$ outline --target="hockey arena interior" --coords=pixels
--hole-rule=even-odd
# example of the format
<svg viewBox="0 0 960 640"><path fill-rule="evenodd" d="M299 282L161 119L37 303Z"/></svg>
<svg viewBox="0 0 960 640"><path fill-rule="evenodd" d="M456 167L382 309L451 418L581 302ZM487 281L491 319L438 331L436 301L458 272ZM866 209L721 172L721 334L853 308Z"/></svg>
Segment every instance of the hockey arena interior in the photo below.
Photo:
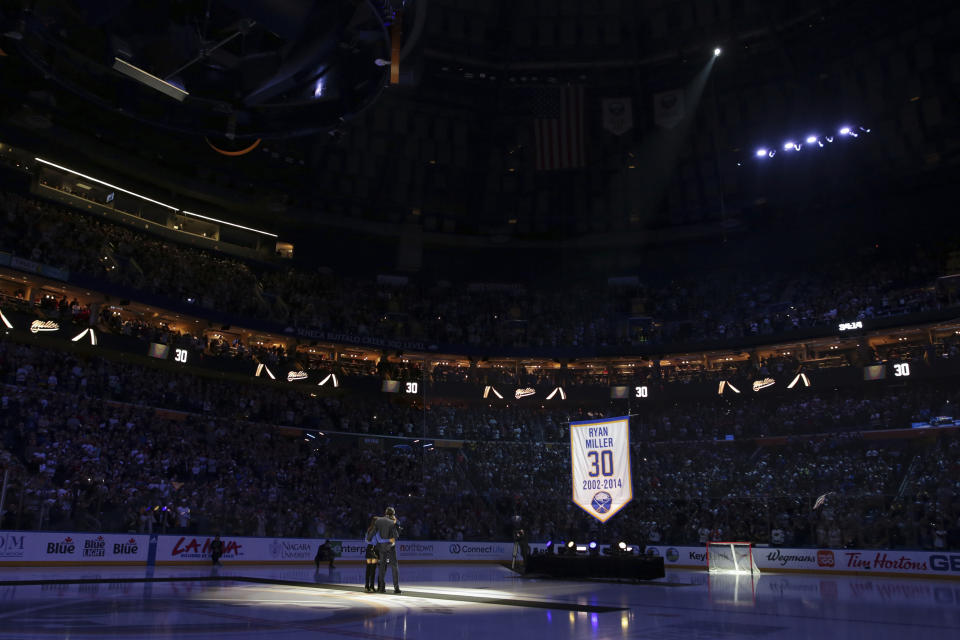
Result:
<svg viewBox="0 0 960 640"><path fill-rule="evenodd" d="M659 639L960 638L960 99L960 6L953 2L830 0L111 0L1 0L0 25L0 639L330 638L384 640L523 638Z"/></svg>

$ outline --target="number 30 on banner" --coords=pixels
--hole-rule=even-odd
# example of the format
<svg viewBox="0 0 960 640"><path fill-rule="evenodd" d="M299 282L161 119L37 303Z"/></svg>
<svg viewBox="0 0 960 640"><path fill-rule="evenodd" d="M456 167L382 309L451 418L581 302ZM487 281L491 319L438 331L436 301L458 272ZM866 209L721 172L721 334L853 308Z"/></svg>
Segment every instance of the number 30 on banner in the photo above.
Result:
<svg viewBox="0 0 960 640"><path fill-rule="evenodd" d="M598 475L607 476L613 475L613 454L612 450L606 449L598 453L597 451L589 451L586 456L591 460L592 468L588 475L591 477L597 477ZM598 458L601 460L598 465Z"/></svg>

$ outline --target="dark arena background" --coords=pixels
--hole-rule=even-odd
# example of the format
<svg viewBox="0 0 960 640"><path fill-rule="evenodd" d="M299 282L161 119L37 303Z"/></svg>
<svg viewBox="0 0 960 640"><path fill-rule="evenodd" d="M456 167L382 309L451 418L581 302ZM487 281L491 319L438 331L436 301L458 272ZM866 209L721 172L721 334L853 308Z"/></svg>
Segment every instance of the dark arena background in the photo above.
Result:
<svg viewBox="0 0 960 640"><path fill-rule="evenodd" d="M0 0L0 637L13 640L69 638L393 639L468 638L960 638L960 46L960 5L950 1L769 0Z"/></svg>

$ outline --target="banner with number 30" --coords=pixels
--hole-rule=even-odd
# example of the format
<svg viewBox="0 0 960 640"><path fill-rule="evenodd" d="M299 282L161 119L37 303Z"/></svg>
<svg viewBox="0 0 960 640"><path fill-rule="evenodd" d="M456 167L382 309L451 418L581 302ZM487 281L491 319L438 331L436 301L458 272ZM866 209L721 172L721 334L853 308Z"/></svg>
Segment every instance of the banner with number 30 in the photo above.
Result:
<svg viewBox="0 0 960 640"><path fill-rule="evenodd" d="M632 481L630 465L629 417L619 417L600 420L574 422L570 424L572 481L572 498L574 503L601 522L605 522L632 500Z"/></svg>

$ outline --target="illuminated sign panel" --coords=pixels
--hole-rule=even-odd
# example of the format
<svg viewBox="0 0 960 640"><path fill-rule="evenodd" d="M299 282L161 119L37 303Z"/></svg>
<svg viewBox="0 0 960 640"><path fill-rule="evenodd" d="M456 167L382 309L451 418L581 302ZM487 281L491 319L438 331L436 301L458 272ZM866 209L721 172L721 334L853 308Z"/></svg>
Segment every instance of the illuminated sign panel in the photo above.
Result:
<svg viewBox="0 0 960 640"><path fill-rule="evenodd" d="M170 349L168 345L161 344L157 343L151 343L148 350L148 356L159 359L165 359L168 357Z"/></svg>
<svg viewBox="0 0 960 640"><path fill-rule="evenodd" d="M776 383L775 379L768 377L763 379L757 380L752 383L752 388L754 392L760 391L760 390L774 386Z"/></svg>
<svg viewBox="0 0 960 640"><path fill-rule="evenodd" d="M909 377L911 373L910 363L902 362L904 363L893 363L893 373L894 377Z"/></svg>
<svg viewBox="0 0 960 640"><path fill-rule="evenodd" d="M48 321L34 320L30 326L31 333L48 332L58 331L60 327L58 323L54 321Z"/></svg>
<svg viewBox="0 0 960 640"><path fill-rule="evenodd" d="M874 381L886 379L886 367L881 364L876 365L869 365L864 367L864 381Z"/></svg>

